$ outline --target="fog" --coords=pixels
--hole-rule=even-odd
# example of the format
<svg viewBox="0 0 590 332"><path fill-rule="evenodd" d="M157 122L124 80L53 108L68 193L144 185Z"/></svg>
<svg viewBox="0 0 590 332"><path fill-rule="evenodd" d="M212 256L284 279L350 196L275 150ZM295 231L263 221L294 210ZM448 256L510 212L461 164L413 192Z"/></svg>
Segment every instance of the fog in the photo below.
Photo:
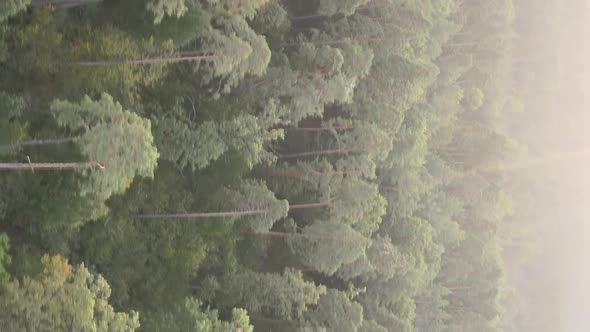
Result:
<svg viewBox="0 0 590 332"><path fill-rule="evenodd" d="M528 145L529 157L540 162L531 163L517 171L519 179L526 177L534 179L528 189L533 199L533 211L525 218L535 238L531 255L524 262L514 259L516 253L507 249L504 254L509 262L509 278L524 299L527 308L522 316L520 329L524 331L590 331L589 313L590 287L587 282L590 278L590 226L588 222L590 201L590 146L588 102L587 92L590 84L588 63L590 30L589 5L587 1L558 1L554 0L517 5L516 29L518 36L515 45L515 70L518 87L524 98L525 110L512 128L513 134Z"/></svg>

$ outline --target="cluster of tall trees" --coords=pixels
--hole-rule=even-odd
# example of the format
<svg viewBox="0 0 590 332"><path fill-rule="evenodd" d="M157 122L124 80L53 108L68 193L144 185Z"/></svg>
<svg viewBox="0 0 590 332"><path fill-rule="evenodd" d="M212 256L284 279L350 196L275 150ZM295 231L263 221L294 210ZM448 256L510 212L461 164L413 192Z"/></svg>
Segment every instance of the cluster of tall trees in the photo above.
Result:
<svg viewBox="0 0 590 332"><path fill-rule="evenodd" d="M514 8L510 0L457 1L453 0L245 0L11 1L0 6L0 215L0 278L3 284L0 320L15 329L147 331L236 331L338 331L501 331L505 290L500 233L513 209L504 172L521 147L498 125L515 104L511 75Z"/></svg>

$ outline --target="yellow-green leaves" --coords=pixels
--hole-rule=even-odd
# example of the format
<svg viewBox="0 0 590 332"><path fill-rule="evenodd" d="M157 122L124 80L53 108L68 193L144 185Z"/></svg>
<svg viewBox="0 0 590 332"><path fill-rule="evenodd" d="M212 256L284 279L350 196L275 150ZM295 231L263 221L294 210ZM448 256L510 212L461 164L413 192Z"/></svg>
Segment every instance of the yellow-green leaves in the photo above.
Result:
<svg viewBox="0 0 590 332"><path fill-rule="evenodd" d="M110 295L110 288L106 280L99 275L92 274L82 265L74 267L70 266L65 258L58 256L45 256L42 261L44 268L42 274L34 279L27 277L21 282L15 280L8 284L5 292L0 299L0 326L8 331L23 331L27 330L42 331L110 331L126 332L135 331L139 326L139 315L132 310L129 314L115 312L108 302Z"/></svg>

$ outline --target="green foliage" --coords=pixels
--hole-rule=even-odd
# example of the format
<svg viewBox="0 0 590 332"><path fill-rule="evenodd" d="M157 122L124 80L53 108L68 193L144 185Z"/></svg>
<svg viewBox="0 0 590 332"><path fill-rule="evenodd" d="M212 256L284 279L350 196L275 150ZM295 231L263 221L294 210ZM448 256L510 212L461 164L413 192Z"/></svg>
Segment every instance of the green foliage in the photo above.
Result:
<svg viewBox="0 0 590 332"><path fill-rule="evenodd" d="M131 180L137 175L147 177L153 177L153 172L159 154L153 144L150 121L128 111L124 111L121 105L113 100L111 96L104 93L99 101L93 101L87 96L79 103L57 100L52 103L51 112L60 126L65 127L79 135L76 139L76 143L80 146L81 151L89 160L100 162L105 169L100 170L84 171L88 179L87 187L82 190L82 194L92 193L102 199L106 199L115 193L123 192L127 186L127 182Z"/></svg>
<svg viewBox="0 0 590 332"><path fill-rule="evenodd" d="M159 24L165 16L172 16L178 18L182 17L188 10L185 4L185 0L152 0L147 3L146 8L154 14L154 23Z"/></svg>
<svg viewBox="0 0 590 332"><path fill-rule="evenodd" d="M219 192L219 202L223 202L223 205L231 207L231 210L239 212L248 211L256 211L257 213L252 216L240 217L235 223L235 228L256 233L263 233L269 230L276 221L286 216L288 212L288 202L284 200L278 200L275 196L273 192L269 190L263 182L254 180L243 180L234 187L224 188Z"/></svg>
<svg viewBox="0 0 590 332"><path fill-rule="evenodd" d="M238 151L250 167L262 162L270 163L275 157L264 150L265 145L282 137L282 130L266 128L260 119L251 115L243 115L233 119L219 123L212 121L205 121L192 130L187 124L173 118L167 118L155 121L154 132L156 144L161 152L161 158L177 163L181 167L191 166L194 170L203 168L219 158L230 149Z"/></svg>
<svg viewBox="0 0 590 332"><path fill-rule="evenodd" d="M484 102L484 94L482 90L478 88L471 88L466 91L466 93L463 102L465 106L466 109L471 110L476 110L482 106Z"/></svg>
<svg viewBox="0 0 590 332"><path fill-rule="evenodd" d="M30 0L5 0L0 5L0 23L5 20L21 11L25 10L26 6L30 4Z"/></svg>
<svg viewBox="0 0 590 332"><path fill-rule="evenodd" d="M58 74L59 79L63 82L63 90L69 98L80 98L85 95L97 96L103 93L108 93L127 105L137 103L139 87L151 84L163 75L163 66L125 66L121 65L103 66L81 66L76 62L109 61L126 60L143 58L155 53L162 54L168 54L172 52L172 47L168 41L164 41L160 44L155 42L152 38L146 39L134 39L124 32L110 26L95 28L88 25L79 29L75 35L70 37L72 41L65 45L67 64L59 64L64 67Z"/></svg>
<svg viewBox="0 0 590 332"><path fill-rule="evenodd" d="M74 330L81 331L135 331L139 326L139 317L136 312L126 313L115 312L108 302L110 294L110 288L106 280L99 275L92 274L82 265L74 267L70 266L66 260L59 256L44 256L43 261L44 266L43 273L35 279L25 277L22 282L15 280L8 284L3 295L0 299L0 321L4 327L12 331L25 331L31 329L38 331Z"/></svg>
<svg viewBox="0 0 590 332"><path fill-rule="evenodd" d="M318 13L322 15L329 16L333 16L339 14L348 16L353 14L358 8L371 1L367 0L346 0L342 1L334 0L320 0L319 3Z"/></svg>
<svg viewBox="0 0 590 332"><path fill-rule="evenodd" d="M171 39L175 47L185 47L191 43L199 34L203 30L209 27L210 15L202 9L198 2L184 2L184 8L186 9L181 17L171 16L163 16L159 23L154 24L154 14L150 11L146 11L146 5L154 5L159 1L131 0L122 2L104 0L102 5L98 7L94 19L108 25L113 25L122 30L128 32L135 37L139 39L148 39L152 36L156 43L161 43Z"/></svg>
<svg viewBox="0 0 590 332"><path fill-rule="evenodd" d="M10 265L11 261L11 257L8 252L10 245L10 241L8 237L5 233L0 233L0 287L6 285L9 280L10 275L7 270L8 265Z"/></svg>
<svg viewBox="0 0 590 332"><path fill-rule="evenodd" d="M0 173L0 230L0 283L7 281L7 263L14 278L0 300L0 322L10 330L130 331L139 327L137 314L115 313L108 303L111 286L113 306L120 311L141 310L143 331L253 331L248 312L260 331L500 331L505 277L502 245L516 242L506 219L517 220L522 203L511 197L518 189L506 172L521 166L512 162L521 150L506 119L523 108L514 83L521 75L511 66L524 64L511 56L514 12L512 0L483 1L333 0L296 1L260 0L105 0L88 7L81 1L35 1L26 12L27 1L8 0L0 5L0 72L0 134L1 163L97 163L97 168L45 171L34 169ZM38 260L45 253L60 254L103 274L110 284L80 265L74 269L62 258Z"/></svg>
<svg viewBox="0 0 590 332"><path fill-rule="evenodd" d="M288 12L283 8L278 0L270 0L267 4L260 8L252 23L254 30L264 35L272 40L275 39L281 39L288 31L291 25Z"/></svg>
<svg viewBox="0 0 590 332"><path fill-rule="evenodd" d="M21 116L25 107L25 103L22 98L14 97L9 95L4 92L0 92L0 144L12 144L20 141L27 137L27 124L23 121ZM0 156L11 153L10 149L4 147L0 147Z"/></svg>
<svg viewBox="0 0 590 332"><path fill-rule="evenodd" d="M253 315L261 315L272 318L289 320L301 317L306 310L307 306L317 304L321 295L327 292L324 285L317 286L310 282L304 280L301 272L293 269L286 269L282 274L274 273L259 273L241 268L232 275L226 276L225 280L219 282L216 296L223 307L228 308L239 306L245 308Z"/></svg>
<svg viewBox="0 0 590 332"><path fill-rule="evenodd" d="M270 62L270 51L264 37L258 35L252 30L244 19L237 17L230 18L220 18L219 23L225 32L212 28L202 32L200 37L201 49L205 61L200 61L195 64L195 69L200 74L203 84L208 84L217 79L225 81L215 90L209 90L217 94L221 92L228 93L247 75L261 76Z"/></svg>
<svg viewBox="0 0 590 332"><path fill-rule="evenodd" d="M234 237L229 226L216 220L209 222L195 222L163 220L147 221L136 219L137 214L146 212L161 213L169 211L191 211L193 206L213 204L210 193L211 187L225 181L215 174L209 174L198 178L181 176L171 164L163 163L157 168L154 180L143 178L136 179L129 190L119 199L110 201L109 207L111 212L107 220L103 219L99 222L86 224L81 230L78 254L80 260L91 262L110 280L113 291L113 302L119 307L134 308L151 312L163 307L171 306L188 295L192 279L212 248L218 245L234 241ZM222 166L218 165L219 173L228 172Z"/></svg>
<svg viewBox="0 0 590 332"><path fill-rule="evenodd" d="M203 308L202 302L192 298L187 298L184 303L175 305L172 310L148 314L145 319L141 319L141 331L153 332L168 331L188 331L211 332L235 332L237 328L245 332L252 332L254 327L250 324L247 312L243 309L236 308L232 309L231 320L227 322L219 320L217 311L209 309L208 307Z"/></svg>
<svg viewBox="0 0 590 332"><path fill-rule="evenodd" d="M363 321L363 310L360 304L352 301L345 293L331 289L324 295L320 299L318 303L318 310L307 312L305 316L305 322L302 330L312 330L317 331L318 329L325 328L330 330L345 331L357 331L360 327Z"/></svg>
<svg viewBox="0 0 590 332"><path fill-rule="evenodd" d="M219 14L219 16L241 16L249 19L253 18L256 13L256 10L268 2L270 0L249 0L241 1L237 3L232 0L203 0L204 3L215 13Z"/></svg>
<svg viewBox="0 0 590 332"><path fill-rule="evenodd" d="M10 50L11 56L9 61L14 63L12 68L17 72L27 76L32 79L46 79L46 75L55 71L54 65L55 59L63 59L63 48L64 38L63 34L59 31L55 20L48 8L35 8L30 19L30 23L13 32L9 45L12 46Z"/></svg>
<svg viewBox="0 0 590 332"><path fill-rule="evenodd" d="M305 266L326 274L331 275L335 273L341 265L353 262L364 250L369 245L369 240L345 224L316 221L313 224L304 228L301 234L293 235L288 238L288 244L294 254L302 261Z"/></svg>

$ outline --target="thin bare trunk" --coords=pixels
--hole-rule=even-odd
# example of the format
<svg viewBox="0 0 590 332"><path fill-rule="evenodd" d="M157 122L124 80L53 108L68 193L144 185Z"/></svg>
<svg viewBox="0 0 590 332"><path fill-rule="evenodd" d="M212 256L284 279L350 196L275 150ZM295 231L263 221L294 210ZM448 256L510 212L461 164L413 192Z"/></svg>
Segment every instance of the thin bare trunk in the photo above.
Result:
<svg viewBox="0 0 590 332"><path fill-rule="evenodd" d="M160 219L164 218L183 219L203 218L224 217L237 217L255 215L260 215L264 214L268 212L268 210L247 210L245 211L239 211L217 212L194 213L176 214L146 214L136 216L140 219Z"/></svg>
<svg viewBox="0 0 590 332"><path fill-rule="evenodd" d="M270 170L267 175L273 177L286 177L301 178L306 174L300 171L284 170ZM349 171L328 171L324 172L313 170L311 170L310 173L319 177L335 175L346 175L353 174L358 172L353 171L347 172Z"/></svg>
<svg viewBox="0 0 590 332"><path fill-rule="evenodd" d="M324 201L326 202L307 203L299 204L289 205L289 210L304 209L313 208L324 207L328 207L333 205L333 201Z"/></svg>
<svg viewBox="0 0 590 332"><path fill-rule="evenodd" d="M328 20L329 16L327 16L319 14L309 14L311 15L307 15L290 17L290 20L295 21L324 18ZM380 8L385 7L390 5L392 4L386 1L383 3L370 5L368 4L374 1L370 1L367 5L359 6L357 10L358 11Z"/></svg>
<svg viewBox="0 0 590 332"><path fill-rule="evenodd" d="M351 126L333 126L331 127L298 127L288 128L291 130L309 132L319 132L333 130L343 130L352 129L355 127Z"/></svg>
<svg viewBox="0 0 590 332"><path fill-rule="evenodd" d="M398 189L397 185L385 185L381 186L381 190L382 189L386 191L398 191Z"/></svg>
<svg viewBox="0 0 590 332"><path fill-rule="evenodd" d="M307 152L295 153L291 154L281 155L278 157L285 159L296 158L313 156L324 155L347 153L351 151L350 149L334 149L330 150L324 150Z"/></svg>
<svg viewBox="0 0 590 332"><path fill-rule="evenodd" d="M288 237L294 235L291 233L280 232L274 231L270 231L266 233L263 234L267 236L278 237Z"/></svg>
<svg viewBox="0 0 590 332"><path fill-rule="evenodd" d="M312 14L310 15L306 15L291 17L290 18L291 21L298 21L311 19L322 18L328 18L327 16L318 14Z"/></svg>
<svg viewBox="0 0 590 332"><path fill-rule="evenodd" d="M137 215L137 219L191 219L208 218L221 217L219 218L228 217L237 217L257 215L262 215L268 213L268 210L264 209L265 210L252 210L238 211L216 212L189 213L177 214L145 214ZM326 202L309 203L290 205L288 210L297 209L304 209L330 206L333 204L330 200Z"/></svg>
<svg viewBox="0 0 590 332"><path fill-rule="evenodd" d="M101 0L31 0L31 5L33 6L52 5L58 8L65 9L70 8L87 5L92 3L96 3Z"/></svg>
<svg viewBox="0 0 590 332"><path fill-rule="evenodd" d="M69 138L47 139L24 141L11 144L6 144L0 145L0 149L11 149L28 146L45 145L57 144L61 144L71 142L77 139L77 137L71 137Z"/></svg>
<svg viewBox="0 0 590 332"><path fill-rule="evenodd" d="M363 42L380 41L384 39L384 36L374 36L359 35L355 36L348 38L313 42L311 43L317 46L329 45L327 46L334 45L339 45L344 43L351 39L357 41L361 40ZM279 46L283 47L292 47L299 46L303 44L302 42L294 42L290 43L284 43Z"/></svg>
<svg viewBox="0 0 590 332"><path fill-rule="evenodd" d="M104 169L104 166L98 162L91 161L89 162L83 162L61 163L0 163L0 170L24 170L28 169L33 170L53 170L68 169L91 168L95 168Z"/></svg>
<svg viewBox="0 0 590 332"><path fill-rule="evenodd" d="M182 62L195 62L208 60L212 60L216 58L216 56L204 56L201 55L197 56L186 56L168 57L150 58L146 59L124 60L117 60L95 61L84 61L72 62L71 64L82 66L98 66L121 65L130 65L153 64L162 64Z"/></svg>

